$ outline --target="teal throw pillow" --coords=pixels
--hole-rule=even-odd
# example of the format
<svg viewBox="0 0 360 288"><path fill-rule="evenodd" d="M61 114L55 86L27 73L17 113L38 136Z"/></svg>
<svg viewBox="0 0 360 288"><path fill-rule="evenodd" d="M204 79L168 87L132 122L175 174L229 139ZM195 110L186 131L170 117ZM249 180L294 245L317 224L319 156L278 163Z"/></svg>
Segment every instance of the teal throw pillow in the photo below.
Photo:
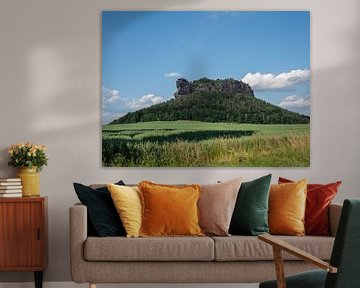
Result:
<svg viewBox="0 0 360 288"><path fill-rule="evenodd" d="M249 182L242 182L237 198L229 229L229 233L233 235L251 235L255 236L262 233L269 233L268 220L268 204L270 184L272 174L267 175Z"/></svg>

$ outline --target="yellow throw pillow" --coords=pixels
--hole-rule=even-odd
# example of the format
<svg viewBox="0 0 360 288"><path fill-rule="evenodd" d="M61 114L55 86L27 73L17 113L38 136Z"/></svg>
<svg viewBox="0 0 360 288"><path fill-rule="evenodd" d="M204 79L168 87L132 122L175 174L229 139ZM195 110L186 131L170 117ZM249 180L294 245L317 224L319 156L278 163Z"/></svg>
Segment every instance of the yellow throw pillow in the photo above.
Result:
<svg viewBox="0 0 360 288"><path fill-rule="evenodd" d="M108 184L107 187L110 192L116 208L127 234L127 237L139 237L139 232L141 225L141 216L142 208L140 192L138 187L132 187L116 185L112 184Z"/></svg>
<svg viewBox="0 0 360 288"><path fill-rule="evenodd" d="M143 210L142 215L142 223L140 231L140 236L186 236L190 235L195 236L204 236L198 223L199 221L197 204L200 194L200 189L199 185L191 185L177 186L156 184L151 182L144 181L139 184L139 188L141 192Z"/></svg>
<svg viewBox="0 0 360 288"><path fill-rule="evenodd" d="M271 185L269 197L269 228L271 234L289 235L302 236L305 234L305 230L304 223L306 203L307 191L307 179L303 179L297 182L282 184L275 184Z"/></svg>

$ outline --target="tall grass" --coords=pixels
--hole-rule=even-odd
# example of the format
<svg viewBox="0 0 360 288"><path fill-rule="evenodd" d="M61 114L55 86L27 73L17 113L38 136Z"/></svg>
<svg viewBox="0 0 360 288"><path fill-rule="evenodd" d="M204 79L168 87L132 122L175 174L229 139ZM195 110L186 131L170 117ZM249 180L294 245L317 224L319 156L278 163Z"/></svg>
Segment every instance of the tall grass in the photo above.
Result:
<svg viewBox="0 0 360 288"><path fill-rule="evenodd" d="M245 137L220 137L199 141L177 140L168 142L156 141L130 141L127 139L107 137L103 137L103 166L109 167L116 166L137 167L135 166L152 167L195 167L214 166L218 167L222 166L265 167L300 167L309 166L310 162L310 137L309 133L300 132L294 134L284 135L280 133L277 135L262 134Z"/></svg>

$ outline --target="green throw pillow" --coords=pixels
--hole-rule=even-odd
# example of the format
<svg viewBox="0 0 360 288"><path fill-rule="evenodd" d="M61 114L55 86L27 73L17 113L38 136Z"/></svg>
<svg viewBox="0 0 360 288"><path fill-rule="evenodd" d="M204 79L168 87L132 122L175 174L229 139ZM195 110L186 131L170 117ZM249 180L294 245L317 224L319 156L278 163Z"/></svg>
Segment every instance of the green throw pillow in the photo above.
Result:
<svg viewBox="0 0 360 288"><path fill-rule="evenodd" d="M229 229L229 233L233 235L251 235L255 236L262 233L269 233L268 220L268 207L269 191L272 174L267 175L249 182L242 182L237 198Z"/></svg>

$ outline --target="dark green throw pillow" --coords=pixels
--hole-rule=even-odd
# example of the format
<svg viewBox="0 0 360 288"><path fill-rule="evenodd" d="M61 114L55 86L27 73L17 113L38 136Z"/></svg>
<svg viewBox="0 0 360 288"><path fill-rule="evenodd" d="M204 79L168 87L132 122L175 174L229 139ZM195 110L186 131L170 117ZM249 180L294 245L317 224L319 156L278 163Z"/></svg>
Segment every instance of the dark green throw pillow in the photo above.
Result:
<svg viewBox="0 0 360 288"><path fill-rule="evenodd" d="M101 237L112 236L126 236L126 233L121 221L118 213L115 207L110 193L106 187L95 189L89 187L78 183L73 183L76 193L79 199L87 208L89 229L88 234ZM124 185L123 181L118 181L120 182L114 183L117 185Z"/></svg>
<svg viewBox="0 0 360 288"><path fill-rule="evenodd" d="M229 229L229 233L233 235L251 235L255 236L262 233L269 233L268 220L268 205L269 193L271 178L271 174L267 175L249 182L242 182L237 198Z"/></svg>

